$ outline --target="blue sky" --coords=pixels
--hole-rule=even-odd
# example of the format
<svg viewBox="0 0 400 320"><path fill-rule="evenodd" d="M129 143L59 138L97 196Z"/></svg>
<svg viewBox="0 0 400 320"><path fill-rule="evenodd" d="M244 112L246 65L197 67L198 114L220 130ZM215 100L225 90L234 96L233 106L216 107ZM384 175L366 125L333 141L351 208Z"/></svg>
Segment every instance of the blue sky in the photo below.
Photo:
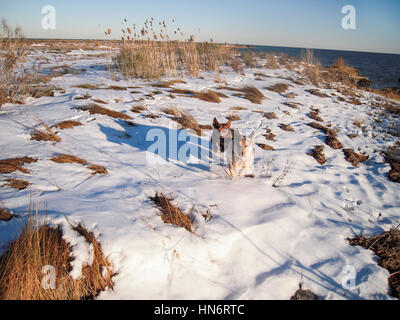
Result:
<svg viewBox="0 0 400 320"><path fill-rule="evenodd" d="M148 18L153 17L158 21L164 20L171 25L172 19L176 19L175 26L180 26L187 36L193 34L197 40L206 40L212 38L218 42L318 48L395 53L400 54L400 0L394 0L262 0L117 0L45 0L0 0L0 17L6 18L10 25L20 25L27 37L46 38L105 38L104 30L110 27L114 30L113 37L118 39L121 34L121 23L125 17L129 23L140 25ZM353 5L357 12L357 30L344 30L341 26L342 15L341 8L345 5ZM42 17L41 10L44 5L53 5L56 10L56 30L44 30L41 26Z"/></svg>

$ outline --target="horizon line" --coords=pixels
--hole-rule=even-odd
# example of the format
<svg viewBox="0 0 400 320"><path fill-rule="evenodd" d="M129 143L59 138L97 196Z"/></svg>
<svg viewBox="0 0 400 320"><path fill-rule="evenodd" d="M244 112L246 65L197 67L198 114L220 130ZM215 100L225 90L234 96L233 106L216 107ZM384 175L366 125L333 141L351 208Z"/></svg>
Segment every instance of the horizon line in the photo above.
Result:
<svg viewBox="0 0 400 320"><path fill-rule="evenodd" d="M256 44L241 44L237 43L219 42L213 42L216 44L224 44L236 46L242 46L250 48L253 47L272 47L281 48L304 49L318 50L337 51L353 52L366 53L385 54L396 55L400 55L400 53L390 52L365 51L345 49L319 48L302 47L282 45ZM116 39L82 38L48 38L30 37L26 40L57 40L80 41L105 41L122 42L122 39ZM201 42L195 42L198 43L203 43ZM177 41L182 41L181 39Z"/></svg>

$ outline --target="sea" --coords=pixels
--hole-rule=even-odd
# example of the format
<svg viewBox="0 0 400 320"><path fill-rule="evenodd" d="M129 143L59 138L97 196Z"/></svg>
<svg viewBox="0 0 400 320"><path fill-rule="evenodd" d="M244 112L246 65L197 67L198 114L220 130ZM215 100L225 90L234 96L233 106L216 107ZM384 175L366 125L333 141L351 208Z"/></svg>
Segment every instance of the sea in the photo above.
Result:
<svg viewBox="0 0 400 320"><path fill-rule="evenodd" d="M393 88L400 88L400 54L373 53L369 52L346 51L319 49L312 49L313 53L319 60L323 66L328 66L333 64L338 57L342 57L347 64L357 69L361 75L369 78L372 82L371 87L376 89ZM238 50L242 51L250 50L256 52L273 52L277 54L284 53L293 57L300 58L303 48L302 48L267 46L256 46L252 45L245 49L243 48Z"/></svg>

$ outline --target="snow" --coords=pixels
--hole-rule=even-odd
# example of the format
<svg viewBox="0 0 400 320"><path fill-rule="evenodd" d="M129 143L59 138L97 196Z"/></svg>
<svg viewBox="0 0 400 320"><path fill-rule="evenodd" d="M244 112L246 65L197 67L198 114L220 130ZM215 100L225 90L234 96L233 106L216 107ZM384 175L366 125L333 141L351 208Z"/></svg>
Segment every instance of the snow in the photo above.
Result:
<svg viewBox="0 0 400 320"><path fill-rule="evenodd" d="M29 156L40 160L25 166L30 174L18 172L1 176L0 181L10 177L28 180L31 184L27 190L18 191L2 186L0 198L4 205L21 216L27 216L31 197L53 223L63 225L64 237L73 247L73 277L79 277L82 265L93 260L93 250L69 228L64 217L73 222L83 221L97 236L116 273L114 290L101 293L98 299L289 299L301 283L323 299L390 299L388 283L389 272L377 265L377 259L371 251L349 245L346 239L358 234L373 235L393 227L400 219L400 185L388 180L386 174L390 169L379 152L384 148L393 145L398 138L388 135L374 122L370 105L375 96L361 91L360 106L338 101L336 97L320 98L305 91L313 86L299 86L284 78L298 78L296 73L283 69L262 71L266 76L263 81L254 80L257 69L246 69L246 75L238 75L226 67L221 75L222 83L216 83L217 76L212 73L202 73L202 78L185 78L186 84L175 84L176 88L195 90L214 90L225 83L234 87L246 85L257 86L267 98L259 105L232 95L230 91L220 90L230 97L217 104L179 95L172 100L166 90L152 99L144 96L156 90L148 81L113 81L105 68L106 58L91 56L94 51L74 50L63 57L72 67L88 69L80 74L69 74L53 79L52 84L65 90L54 97L29 98L24 105L4 105L0 110L0 159ZM265 151L255 146L254 178L230 179L222 167L207 161L207 157L191 154L189 161L169 160L175 153L168 151L165 156L154 155L149 148L154 142L145 139L155 129L167 133L167 144L172 145L174 141L168 134L180 134L176 123L161 111L166 106L176 106L191 113L201 125L211 125L214 116L222 121L233 112L243 119L233 122L233 127L244 133L256 129L261 120L276 136L274 143L259 135L255 142L273 145L275 152ZM338 137L345 147L369 154L370 160L356 167L345 161L343 152L325 147L326 165L320 165L306 153L324 141L324 134L305 124L314 121L307 117L311 106L320 109L324 122L339 130ZM192 212L194 220L194 234L163 223L149 197L159 191L176 198L175 203L186 213ZM50 126L65 120L79 120L82 126L56 132L63 141L57 143L29 141L30 128L39 127L41 119ZM104 107L130 115L137 126L130 127L120 120L101 115L92 115L76 108L86 105L89 100L73 100L88 93L94 98L110 102ZM107 168L109 175L94 175L84 166L76 164L58 164L48 160L59 153L71 154ZM10 222L0 222L0 244L5 244L15 236L21 219L15 219ZM100 89L96 90L79 89L73 86L87 83L100 85L139 86L140 93ZM289 99L263 88L282 82L288 83L296 98ZM205 131L201 139L188 132L192 143L200 145L206 155L212 131ZM345 289L346 266L354 268L356 275L355 287ZM31 58L45 54L53 64L62 63L50 54L40 51L32 53ZM279 119L269 120L253 111L275 112ZM144 104L148 110L138 115L129 110L137 104ZM280 123L290 124L296 132L285 132L278 127ZM282 104L287 101L301 103L299 111ZM272 186L287 168L288 173L276 187ZM214 218L207 222L202 216L208 209ZM353 125L355 119L364 121L363 130ZM143 117L150 112L160 116L157 120ZM318 89L329 95L336 90ZM232 112L231 107L240 107L247 109ZM358 135L353 140L348 137L352 132ZM178 147L185 147L184 142L178 142Z"/></svg>

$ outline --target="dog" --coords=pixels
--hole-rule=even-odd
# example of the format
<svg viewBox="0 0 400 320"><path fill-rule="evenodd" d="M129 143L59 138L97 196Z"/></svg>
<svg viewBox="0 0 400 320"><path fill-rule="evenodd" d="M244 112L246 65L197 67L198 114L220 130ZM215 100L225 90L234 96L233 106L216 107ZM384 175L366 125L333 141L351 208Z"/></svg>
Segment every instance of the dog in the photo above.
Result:
<svg viewBox="0 0 400 320"><path fill-rule="evenodd" d="M258 130L254 131L250 136L242 136L237 129L231 129L232 122L230 119L225 125L218 122L217 118L214 118L213 123L213 132L211 140L212 146L212 152L215 154L219 153L224 155L228 164L230 176L234 178L238 176L244 176L248 170L254 165L254 141Z"/></svg>

